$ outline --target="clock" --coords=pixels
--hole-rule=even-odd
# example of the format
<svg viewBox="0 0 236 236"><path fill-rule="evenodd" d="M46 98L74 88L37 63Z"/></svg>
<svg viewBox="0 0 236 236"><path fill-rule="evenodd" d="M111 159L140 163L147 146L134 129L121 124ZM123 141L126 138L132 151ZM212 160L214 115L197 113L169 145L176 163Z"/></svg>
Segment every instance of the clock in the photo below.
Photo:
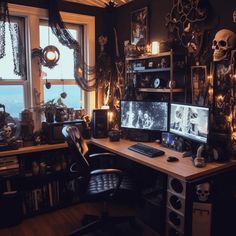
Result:
<svg viewBox="0 0 236 236"><path fill-rule="evenodd" d="M160 85L160 78L155 78L153 83L153 87L156 88L158 88Z"/></svg>

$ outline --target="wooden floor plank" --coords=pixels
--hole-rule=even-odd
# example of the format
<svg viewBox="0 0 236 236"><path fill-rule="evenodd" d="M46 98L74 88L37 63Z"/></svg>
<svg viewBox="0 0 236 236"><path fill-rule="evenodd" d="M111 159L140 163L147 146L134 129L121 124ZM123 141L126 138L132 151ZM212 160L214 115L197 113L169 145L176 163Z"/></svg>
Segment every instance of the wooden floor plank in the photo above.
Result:
<svg viewBox="0 0 236 236"><path fill-rule="evenodd" d="M0 236L66 236L70 232L80 227L80 223L82 218L84 214L98 214L102 208L101 204L97 203L82 203L48 213L43 214L29 218L23 220L19 225L12 227L0 229ZM135 210L131 207L124 206L119 204L120 205L113 206L108 209L111 215L135 215ZM150 228L142 224L143 236L158 236L158 234L150 229Z"/></svg>

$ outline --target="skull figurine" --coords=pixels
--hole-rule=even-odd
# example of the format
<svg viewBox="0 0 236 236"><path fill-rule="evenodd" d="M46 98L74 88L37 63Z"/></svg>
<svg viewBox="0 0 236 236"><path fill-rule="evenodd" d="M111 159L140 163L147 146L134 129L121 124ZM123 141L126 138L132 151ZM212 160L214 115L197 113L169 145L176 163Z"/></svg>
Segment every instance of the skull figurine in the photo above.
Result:
<svg viewBox="0 0 236 236"><path fill-rule="evenodd" d="M231 135L232 144L233 150L235 150L236 152L236 132L233 132Z"/></svg>
<svg viewBox="0 0 236 236"><path fill-rule="evenodd" d="M235 48L236 46L236 34L233 32L227 29L222 29L216 33L215 37L212 43L212 49L214 50L213 55L213 61L221 61L227 59L230 55L231 50Z"/></svg>
<svg viewBox="0 0 236 236"><path fill-rule="evenodd" d="M234 10L233 15L233 22L236 23L236 10Z"/></svg>
<svg viewBox="0 0 236 236"><path fill-rule="evenodd" d="M12 133L12 129L9 125L5 125L3 128L4 133L4 137L7 141L8 140L11 138Z"/></svg>
<svg viewBox="0 0 236 236"><path fill-rule="evenodd" d="M206 201L207 201L210 194L210 184L207 182L200 184L196 186L196 193L198 197L199 201L205 202Z"/></svg>

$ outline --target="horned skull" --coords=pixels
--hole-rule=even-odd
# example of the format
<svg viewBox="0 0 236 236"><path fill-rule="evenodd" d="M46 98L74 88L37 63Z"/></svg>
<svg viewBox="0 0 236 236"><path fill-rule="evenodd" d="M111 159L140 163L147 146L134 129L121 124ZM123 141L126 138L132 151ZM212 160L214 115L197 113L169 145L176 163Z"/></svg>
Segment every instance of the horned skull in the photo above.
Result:
<svg viewBox="0 0 236 236"><path fill-rule="evenodd" d="M210 184L207 182L200 184L196 186L196 193L198 197L199 201L205 202L206 201L207 201L210 194Z"/></svg>
<svg viewBox="0 0 236 236"><path fill-rule="evenodd" d="M229 58L231 50L235 48L236 46L236 34L233 32L227 29L222 29L216 33L215 37L212 43L212 49L214 50L213 55L213 61L221 61Z"/></svg>

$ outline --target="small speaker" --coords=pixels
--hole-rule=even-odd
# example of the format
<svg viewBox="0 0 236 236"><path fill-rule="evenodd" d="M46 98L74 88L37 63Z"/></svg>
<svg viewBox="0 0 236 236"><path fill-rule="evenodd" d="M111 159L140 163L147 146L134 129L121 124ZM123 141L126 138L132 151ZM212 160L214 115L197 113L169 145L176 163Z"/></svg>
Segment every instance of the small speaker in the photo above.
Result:
<svg viewBox="0 0 236 236"><path fill-rule="evenodd" d="M92 118L93 136L95 138L103 138L108 137L108 114L106 109L94 109L92 113Z"/></svg>

